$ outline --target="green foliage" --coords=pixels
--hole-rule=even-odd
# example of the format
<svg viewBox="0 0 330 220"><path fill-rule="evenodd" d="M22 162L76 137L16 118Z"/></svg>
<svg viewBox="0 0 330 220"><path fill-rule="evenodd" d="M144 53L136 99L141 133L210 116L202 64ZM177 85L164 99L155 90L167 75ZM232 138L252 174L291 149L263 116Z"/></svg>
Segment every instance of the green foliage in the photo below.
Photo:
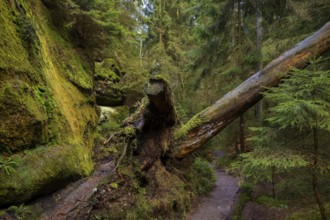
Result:
<svg viewBox="0 0 330 220"><path fill-rule="evenodd" d="M261 53L262 53L262 61L266 63L269 63L283 52L291 47L296 43L302 40L308 36L308 34L304 34L302 35L296 36L283 39L278 39L268 38L263 44L265 45L263 45Z"/></svg>
<svg viewBox="0 0 330 220"><path fill-rule="evenodd" d="M205 120L202 115L201 113L196 115L192 118L184 125L176 131L175 136L177 139L185 137L192 128L196 127L201 124L205 122Z"/></svg>
<svg viewBox="0 0 330 220"><path fill-rule="evenodd" d="M114 182L110 184L110 187L114 189L118 189L118 187L119 187L117 182Z"/></svg>
<svg viewBox="0 0 330 220"><path fill-rule="evenodd" d="M145 189L141 188L138 192L136 196L136 205L135 209L131 212L127 213L127 219L149 219L152 214L153 209L152 204L147 198L147 193Z"/></svg>
<svg viewBox="0 0 330 220"><path fill-rule="evenodd" d="M288 171L295 168L307 166L308 162L301 156L295 152L289 149L283 148L279 148L275 146L269 145L271 146L258 147L253 151L248 153L240 154L241 160L235 162L231 164L231 170L238 171L243 178L247 181L259 182L264 181L272 181L273 175L272 171L274 169L278 172Z"/></svg>
<svg viewBox="0 0 330 220"><path fill-rule="evenodd" d="M206 160L199 157L198 157L193 162L191 171L188 174L189 181L191 182L193 192L197 194L198 195L202 195L206 194L212 190L216 181L216 177L213 169L210 164Z"/></svg>
<svg viewBox="0 0 330 220"><path fill-rule="evenodd" d="M293 135L288 140L286 137L286 132L295 132L299 135L296 129L308 131L314 128L329 130L329 124L330 115L329 111L330 105L330 80L329 71L316 70L316 65L322 61L322 58L315 60L311 60L311 69L300 70L296 69L292 70L289 77L278 87L272 88L264 94L268 100L276 103L276 106L270 109L270 114L266 120L271 126L267 127L251 128L255 135L250 139L253 141L255 148L253 152L246 153L241 155L241 160L233 164L233 169L240 170L241 174L248 179L252 179L258 182L263 180L272 181L274 169L278 172L283 172L292 169L310 165L310 157L302 152L295 146L299 146ZM295 141L291 142L290 139Z"/></svg>
<svg viewBox="0 0 330 220"><path fill-rule="evenodd" d="M137 48L138 46L137 39L135 39L136 33L132 30L136 31L137 22L141 16L137 11L136 5L131 1L122 2L117 0L113 1L107 1L97 0L89 1L67 0L56 0L58 1L43 0L46 6L53 10L53 23L59 23L58 27L65 27L60 30L69 33L71 37L72 42L83 48L90 57L96 60L102 60L106 58L112 57L124 64L128 56L131 56L130 52L131 48ZM120 44L125 41L125 46ZM115 56L113 53L114 49L116 52Z"/></svg>
<svg viewBox="0 0 330 220"><path fill-rule="evenodd" d="M113 59L109 58L99 63L95 63L95 76L93 76L97 79L100 78L106 80L110 80L114 82L119 81L120 79L120 72L119 68Z"/></svg>
<svg viewBox="0 0 330 220"><path fill-rule="evenodd" d="M230 167L233 162L237 159L237 155L226 155L220 158L216 161L216 166L220 168L226 168Z"/></svg>
<svg viewBox="0 0 330 220"><path fill-rule="evenodd" d="M287 202L279 199L278 198L274 198L270 196L266 195L260 195L254 200L258 203L262 205L264 205L270 207L289 208L288 207Z"/></svg>
<svg viewBox="0 0 330 220"><path fill-rule="evenodd" d="M241 186L241 192L239 195L238 202L237 200L236 205L234 211L232 215L232 219L235 220L241 220L242 218L242 212L244 208L244 205L248 202L252 200L252 196L251 193L252 191L251 186L246 185L242 185L244 186Z"/></svg>
<svg viewBox="0 0 330 220"><path fill-rule="evenodd" d="M307 69L301 70L295 69L290 72L290 77L287 79L278 87L270 89L264 96L268 99L278 103L271 111L272 116L267 119L270 123L278 125L282 128L291 127L295 127L299 129L307 129L318 128L328 130L330 130L330 114L329 110L330 106L330 71L328 70L324 71L315 69L317 65L322 62L322 58L315 60L311 60L311 69Z"/></svg>
<svg viewBox="0 0 330 220"><path fill-rule="evenodd" d="M97 209L96 213L92 213L91 219L182 219L190 204L191 193L187 191L182 179L174 174L166 171L165 167L153 167L157 170L154 174L146 173L139 170L139 162L132 158L129 163L124 163L120 168L121 178L113 177L110 183L106 185L107 188L111 187L111 195L104 195L109 197L106 204L107 208ZM115 189L110 186L114 183L118 183L118 188ZM103 200L101 204L105 204ZM146 180L148 184L146 186Z"/></svg>
<svg viewBox="0 0 330 220"><path fill-rule="evenodd" d="M114 112L104 112L104 117L105 117L104 121L100 122L98 128L100 134L104 136L106 136L110 134L111 132L115 132L119 130L122 123L128 116L128 111L129 111L128 107L124 106L123 107L113 108L115 109Z"/></svg>
<svg viewBox="0 0 330 220"><path fill-rule="evenodd" d="M2 170L6 172L7 175L9 175L14 172L15 172L15 168L19 165L18 164L17 158L12 157L7 159L5 159L2 157L0 157L0 171Z"/></svg>
<svg viewBox="0 0 330 220"><path fill-rule="evenodd" d="M286 220L302 220L300 219L309 220L320 220L322 219L320 214L316 206L308 205L310 206L298 210L286 218ZM324 204L327 211L327 216L329 216L330 214L330 203Z"/></svg>
<svg viewBox="0 0 330 220"><path fill-rule="evenodd" d="M31 207L28 207L23 204L19 205L21 206L10 206L7 210L7 212L12 213L13 213L13 214L18 220L22 220L27 219L30 217L31 217L32 211L30 208Z"/></svg>

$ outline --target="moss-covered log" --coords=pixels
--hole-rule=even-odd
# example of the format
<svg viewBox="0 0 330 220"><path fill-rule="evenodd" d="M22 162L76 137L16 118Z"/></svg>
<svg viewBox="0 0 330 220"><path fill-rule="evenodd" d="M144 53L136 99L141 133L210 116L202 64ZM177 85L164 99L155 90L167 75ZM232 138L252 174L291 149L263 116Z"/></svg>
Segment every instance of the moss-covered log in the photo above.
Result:
<svg viewBox="0 0 330 220"><path fill-rule="evenodd" d="M281 81L281 80L291 68L303 68L308 64L308 60L314 56L319 56L326 51L330 49L330 22L328 22L320 29L312 35L302 41L293 48L287 51L271 62L266 67L249 78L236 88L228 93L214 104L197 115L178 131L174 145L177 147L173 157L181 158L200 147L248 109L259 101L262 97L262 92L268 87L272 87L278 85Z"/></svg>

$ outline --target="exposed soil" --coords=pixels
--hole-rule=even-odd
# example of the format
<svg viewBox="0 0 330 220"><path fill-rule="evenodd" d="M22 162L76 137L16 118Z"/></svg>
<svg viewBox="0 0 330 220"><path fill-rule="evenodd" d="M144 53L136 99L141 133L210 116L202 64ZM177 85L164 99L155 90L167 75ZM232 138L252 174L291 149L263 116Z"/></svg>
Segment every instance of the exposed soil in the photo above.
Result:
<svg viewBox="0 0 330 220"><path fill-rule="evenodd" d="M199 204L192 213L187 216L186 220L221 220L230 219L231 214L235 206L235 202L238 197L239 188L237 184L238 183L238 179L228 174L223 170L219 170L215 169L215 173L217 177L217 181L216 182L215 187L211 193L205 197L201 198ZM215 154L216 158L222 157L225 154L221 151L217 151Z"/></svg>

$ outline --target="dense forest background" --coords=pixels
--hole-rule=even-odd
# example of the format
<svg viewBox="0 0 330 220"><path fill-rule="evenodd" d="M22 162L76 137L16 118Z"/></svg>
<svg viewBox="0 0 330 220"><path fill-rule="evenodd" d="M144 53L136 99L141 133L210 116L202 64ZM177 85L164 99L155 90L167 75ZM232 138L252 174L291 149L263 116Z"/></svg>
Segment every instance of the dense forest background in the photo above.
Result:
<svg viewBox="0 0 330 220"><path fill-rule="evenodd" d="M241 192L232 218L242 219L244 207L262 215L259 219L328 219L330 215L330 135L330 73L329 50L320 57L311 58L308 65L302 69L291 69L279 87L271 88L263 94L265 98L243 114L203 147L181 161L166 162L166 169L158 165L153 174L140 171L134 161L134 150L122 150L122 142L139 145L131 140L132 131L125 127L148 102L144 94L145 85L149 78L158 78L172 89L174 106L178 117L177 128L185 124L194 116L214 103L281 54L291 48L330 21L330 0L141 0L1 0L0 5L0 78L0 201L1 208L10 208L0 212L6 218L31 219L41 215L40 207L19 205L39 196L47 194L81 177L90 175L97 164L110 159L117 162L118 174L114 179L105 181L102 189L110 190L107 196L99 195L90 199L94 205L90 219L113 219L183 218L196 197L211 191L214 180L210 163L214 149L225 151L227 156L217 161L217 166L226 168L231 174L240 178ZM117 138L114 144L103 145L111 139L113 133ZM159 189L163 189L167 192L163 195Z"/></svg>

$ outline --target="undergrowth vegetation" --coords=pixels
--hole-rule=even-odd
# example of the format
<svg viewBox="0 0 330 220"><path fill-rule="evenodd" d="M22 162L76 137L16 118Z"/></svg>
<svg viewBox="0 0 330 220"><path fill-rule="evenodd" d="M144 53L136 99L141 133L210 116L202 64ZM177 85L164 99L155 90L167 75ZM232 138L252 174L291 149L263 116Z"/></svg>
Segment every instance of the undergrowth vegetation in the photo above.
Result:
<svg viewBox="0 0 330 220"><path fill-rule="evenodd" d="M98 162L108 158L119 161L117 171L119 175L112 176L111 181L102 184L98 192L105 192L100 194L94 199L98 206L92 213L93 219L102 219L106 218L123 219L172 219L183 218L188 212L193 202L198 196L207 194L214 186L216 178L210 163L201 157L197 157L187 162L173 164L169 161L164 164L157 161L147 173L140 170L141 164L134 153L136 145L134 142L127 146L127 152L123 151L129 131L125 131L129 128L124 126L133 117L137 117L138 113L133 111L128 118L129 109L125 107L107 109L102 107L103 113L98 128L100 134L94 157ZM104 141L108 144L103 145Z"/></svg>
<svg viewBox="0 0 330 220"><path fill-rule="evenodd" d="M177 171L173 173L168 172L164 166L160 164L157 165L157 174L151 177L141 172L135 164L133 157L122 162L118 170L121 177L116 177L108 183L105 183L98 189L101 193L96 198L97 208L92 212L93 219L104 219L104 218L119 219L181 219L187 214L198 195L205 195L214 187L215 177L213 171L208 162L198 157L194 162L192 166L181 168L168 167L171 170L175 169Z"/></svg>
<svg viewBox="0 0 330 220"><path fill-rule="evenodd" d="M18 165L17 158L11 157L6 159L0 156L0 171L4 171L7 175L9 175L14 172L15 172L15 169L17 166Z"/></svg>
<svg viewBox="0 0 330 220"><path fill-rule="evenodd" d="M211 191L213 188L216 181L216 177L213 168L211 167L209 162L204 159L200 157L197 157L192 164L190 169L186 176L188 180L189 184L188 184L191 188L192 186L192 191L198 195L204 195Z"/></svg>

